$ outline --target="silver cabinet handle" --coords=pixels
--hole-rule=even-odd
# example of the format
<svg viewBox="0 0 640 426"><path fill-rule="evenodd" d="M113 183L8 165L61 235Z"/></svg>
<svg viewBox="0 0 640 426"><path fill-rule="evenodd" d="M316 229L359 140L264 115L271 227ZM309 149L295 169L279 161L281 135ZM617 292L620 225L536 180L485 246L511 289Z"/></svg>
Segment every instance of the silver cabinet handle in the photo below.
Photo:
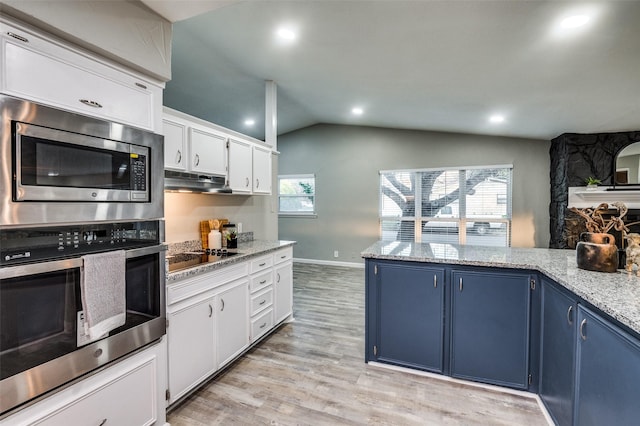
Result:
<svg viewBox="0 0 640 426"><path fill-rule="evenodd" d="M584 342L586 339L587 338L584 332L584 327L585 327L587 323L587 319L583 319L583 320L580 325L580 336Z"/></svg>
<svg viewBox="0 0 640 426"><path fill-rule="evenodd" d="M196 154L194 158L195 162L195 166L198 166L199 164L200 159L199 158L199 154Z"/></svg>
<svg viewBox="0 0 640 426"><path fill-rule="evenodd" d="M176 164L180 164L182 160L182 154L180 150L177 150L176 157L176 161L175 159Z"/></svg>
<svg viewBox="0 0 640 426"><path fill-rule="evenodd" d="M135 85L141 88L146 90L147 88L147 86L141 83L137 82L136 81Z"/></svg>
<svg viewBox="0 0 640 426"><path fill-rule="evenodd" d="M283 255L279 258L284 259L288 256L287 255Z"/></svg>
<svg viewBox="0 0 640 426"><path fill-rule="evenodd" d="M569 306L568 310L567 311L567 320L569 325L572 325L573 323L573 317L572 313L573 309L573 306Z"/></svg>
<svg viewBox="0 0 640 426"><path fill-rule="evenodd" d="M259 180L260 179L256 178L256 188L260 187L259 186Z"/></svg>
<svg viewBox="0 0 640 426"><path fill-rule="evenodd" d="M23 42L28 42L30 41L26 38L20 35L16 34L12 32L7 32L7 35L13 38Z"/></svg>
<svg viewBox="0 0 640 426"><path fill-rule="evenodd" d="M264 284L268 281L266 279L261 281L260 280L260 284Z"/></svg>
<svg viewBox="0 0 640 426"><path fill-rule="evenodd" d="M463 288L463 279L461 276L459 279L459 291L462 292Z"/></svg>
<svg viewBox="0 0 640 426"><path fill-rule="evenodd" d="M277 282L279 283L281 278L279 273L277 273Z"/></svg>
<svg viewBox="0 0 640 426"><path fill-rule="evenodd" d="M207 305L209 306L209 317L211 318L213 314L213 308L211 304Z"/></svg>
<svg viewBox="0 0 640 426"><path fill-rule="evenodd" d="M263 263L259 264L259 267L262 267L266 265L266 263Z"/></svg>
<svg viewBox="0 0 640 426"><path fill-rule="evenodd" d="M248 187L250 182L249 178L247 176L246 178L246 182L245 186Z"/></svg>
<svg viewBox="0 0 640 426"><path fill-rule="evenodd" d="M259 328L262 329L266 326L267 323L266 322L262 324Z"/></svg>
<svg viewBox="0 0 640 426"><path fill-rule="evenodd" d="M437 288L437 276L435 273L433 279L434 288Z"/></svg>
<svg viewBox="0 0 640 426"><path fill-rule="evenodd" d="M265 304L266 303L266 299L262 301L258 304L261 306Z"/></svg>
<svg viewBox="0 0 640 426"><path fill-rule="evenodd" d="M103 419L102 422L97 426L104 426L107 422L107 418Z"/></svg>
<svg viewBox="0 0 640 426"><path fill-rule="evenodd" d="M224 311L225 305L224 299L221 298L221 302L222 306L221 307L221 311Z"/></svg>
<svg viewBox="0 0 640 426"><path fill-rule="evenodd" d="M103 106L99 103L98 102L86 99L81 99L78 101L82 103L85 105L96 108L102 108Z"/></svg>

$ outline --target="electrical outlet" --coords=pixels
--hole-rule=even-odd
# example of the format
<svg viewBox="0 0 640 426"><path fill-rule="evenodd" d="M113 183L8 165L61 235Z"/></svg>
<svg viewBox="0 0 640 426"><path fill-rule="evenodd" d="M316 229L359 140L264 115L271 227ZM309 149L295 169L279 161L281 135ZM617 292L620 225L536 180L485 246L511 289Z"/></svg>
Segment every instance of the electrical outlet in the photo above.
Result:
<svg viewBox="0 0 640 426"><path fill-rule="evenodd" d="M334 258L338 258L339 256L339 252L340 251L336 250L334 252Z"/></svg>

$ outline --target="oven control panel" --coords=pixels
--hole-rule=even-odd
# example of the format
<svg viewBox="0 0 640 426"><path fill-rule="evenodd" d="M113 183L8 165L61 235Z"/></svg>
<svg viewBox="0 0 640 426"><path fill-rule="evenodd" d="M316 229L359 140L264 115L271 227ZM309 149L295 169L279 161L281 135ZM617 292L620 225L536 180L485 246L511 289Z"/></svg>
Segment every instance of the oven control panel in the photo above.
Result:
<svg viewBox="0 0 640 426"><path fill-rule="evenodd" d="M142 247L160 244L160 221L142 221L134 222L104 223L16 229L3 230L0 234L0 266L6 266L67 257L75 257L95 252Z"/></svg>

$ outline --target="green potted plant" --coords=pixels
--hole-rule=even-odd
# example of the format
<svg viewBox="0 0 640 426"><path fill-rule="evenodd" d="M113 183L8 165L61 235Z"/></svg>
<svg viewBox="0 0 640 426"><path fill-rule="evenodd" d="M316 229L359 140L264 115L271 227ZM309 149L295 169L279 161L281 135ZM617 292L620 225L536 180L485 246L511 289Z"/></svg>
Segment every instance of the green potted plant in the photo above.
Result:
<svg viewBox="0 0 640 426"><path fill-rule="evenodd" d="M601 182L601 180L593 177L591 176L589 176L589 177L585 179L586 185L587 190L593 190L597 189L597 187Z"/></svg>

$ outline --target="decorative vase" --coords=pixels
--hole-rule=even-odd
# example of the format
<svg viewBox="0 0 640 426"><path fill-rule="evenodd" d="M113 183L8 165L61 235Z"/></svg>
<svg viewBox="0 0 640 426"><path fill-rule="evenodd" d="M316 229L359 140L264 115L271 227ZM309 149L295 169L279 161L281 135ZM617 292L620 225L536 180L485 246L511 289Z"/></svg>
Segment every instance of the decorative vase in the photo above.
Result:
<svg viewBox="0 0 640 426"><path fill-rule="evenodd" d="M580 240L576 246L578 268L587 270L612 273L617 271L618 267L618 250L616 245L614 236L606 233L597 233L585 232L580 235Z"/></svg>
<svg viewBox="0 0 640 426"><path fill-rule="evenodd" d="M586 190L590 191L594 191L597 190L598 186L597 184L589 184L586 186Z"/></svg>

